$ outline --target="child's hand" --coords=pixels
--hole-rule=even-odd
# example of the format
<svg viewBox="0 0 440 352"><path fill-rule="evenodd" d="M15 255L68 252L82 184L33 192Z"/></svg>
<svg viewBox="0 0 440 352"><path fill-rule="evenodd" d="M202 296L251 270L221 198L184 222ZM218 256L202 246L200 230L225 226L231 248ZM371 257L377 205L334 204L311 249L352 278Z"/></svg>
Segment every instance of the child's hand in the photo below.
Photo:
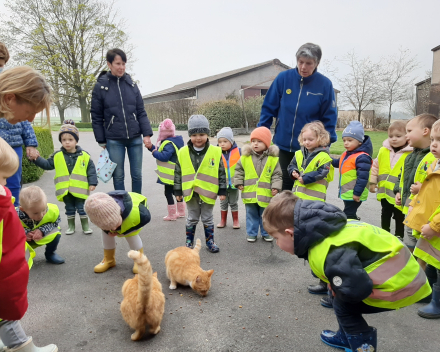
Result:
<svg viewBox="0 0 440 352"><path fill-rule="evenodd" d="M37 229L33 231L33 240L36 241L41 240L43 238L43 234L41 230Z"/></svg>
<svg viewBox="0 0 440 352"><path fill-rule="evenodd" d="M401 205L401 197L400 193L397 193L395 197L395 204L397 205Z"/></svg>
<svg viewBox="0 0 440 352"><path fill-rule="evenodd" d="M273 189L271 190L272 196L274 196L278 194L278 190L277 189Z"/></svg>
<svg viewBox="0 0 440 352"><path fill-rule="evenodd" d="M415 184L411 185L410 189L411 193L411 194L415 195L418 194L422 185L420 182L416 182Z"/></svg>
<svg viewBox="0 0 440 352"><path fill-rule="evenodd" d="M370 193L376 193L376 187L377 185L373 183L370 183L369 189Z"/></svg>
<svg viewBox="0 0 440 352"><path fill-rule="evenodd" d="M295 171L292 172L292 177L296 179L298 179L299 178L299 174Z"/></svg>
<svg viewBox="0 0 440 352"><path fill-rule="evenodd" d="M221 201L226 200L226 196L224 195L220 195L219 198Z"/></svg>
<svg viewBox="0 0 440 352"><path fill-rule="evenodd" d="M421 231L422 236L427 240L431 240L434 236L439 237L440 237L440 233L437 232L432 229L429 225L430 224L426 224L422 226Z"/></svg>
<svg viewBox="0 0 440 352"><path fill-rule="evenodd" d="M236 187L241 191L243 191L244 187L243 185L240 185Z"/></svg>
<svg viewBox="0 0 440 352"><path fill-rule="evenodd" d="M89 186L89 191L94 191L96 188L96 186Z"/></svg>
<svg viewBox="0 0 440 352"><path fill-rule="evenodd" d="M108 235L114 237L115 237L119 234L116 232L110 231L109 233L108 231Z"/></svg>
<svg viewBox="0 0 440 352"><path fill-rule="evenodd" d="M353 200L356 202L360 202L360 196L353 195Z"/></svg>
<svg viewBox="0 0 440 352"><path fill-rule="evenodd" d="M408 209L408 210L407 217L413 209L413 206L409 206Z"/></svg>
<svg viewBox="0 0 440 352"><path fill-rule="evenodd" d="M182 201L183 197L181 196L175 196L176 200L180 202Z"/></svg>
<svg viewBox="0 0 440 352"><path fill-rule="evenodd" d="M33 237L34 231L31 231L27 233L26 236L26 241L29 242L33 240Z"/></svg>
<svg viewBox="0 0 440 352"><path fill-rule="evenodd" d="M302 176L300 176L296 179L302 184L304 184L304 182Z"/></svg>

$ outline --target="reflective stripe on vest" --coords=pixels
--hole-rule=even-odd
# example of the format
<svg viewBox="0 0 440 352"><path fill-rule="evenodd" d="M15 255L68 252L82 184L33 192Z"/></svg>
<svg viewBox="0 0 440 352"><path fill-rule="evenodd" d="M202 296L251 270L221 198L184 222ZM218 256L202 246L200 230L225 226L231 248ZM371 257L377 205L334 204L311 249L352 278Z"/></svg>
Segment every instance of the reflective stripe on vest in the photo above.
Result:
<svg viewBox="0 0 440 352"><path fill-rule="evenodd" d="M208 204L215 204L219 188L218 175L222 152L221 148L210 145L197 171L195 171L190 157L188 145L180 149L178 155L179 162L182 174L182 191L186 203L192 198L194 192L198 193L202 201Z"/></svg>
<svg viewBox="0 0 440 352"><path fill-rule="evenodd" d="M130 233L122 235L131 228L135 227L135 226L139 225L140 221L140 214L139 205L142 204L148 208L147 202L147 198L140 194L132 192L128 192L131 198L132 202L132 209L127 217L122 222L120 230L115 232L117 232L119 237L125 237L125 238L134 236L140 233L142 228L136 230Z"/></svg>
<svg viewBox="0 0 440 352"><path fill-rule="evenodd" d="M259 178L258 175L253 164L252 156L242 156L241 161L245 174L244 182L243 186L244 186L241 197L244 204L253 203L258 203L259 206L266 208L273 197L271 190L271 178L274 170L280 158L272 156L268 156L264 168Z"/></svg>
<svg viewBox="0 0 440 352"><path fill-rule="evenodd" d="M334 175L334 168L330 164L330 169L328 174L324 179L305 185L304 185L297 180L295 180L293 190L294 194L303 199L322 201L325 201L326 197L326 193L328 186L329 182L333 181ZM325 152L321 152L316 155L310 162L304 171L304 167L303 169L304 156L301 150L295 152L295 157L298 168L300 172L300 176L318 170L320 166L327 163L332 161L332 158Z"/></svg>
<svg viewBox="0 0 440 352"><path fill-rule="evenodd" d="M414 255L431 265L440 270L440 237L434 236L429 240L425 239L424 237L420 236L414 250ZM429 221L432 221L433 217L440 213L440 205L437 209L429 219Z"/></svg>
<svg viewBox="0 0 440 352"><path fill-rule="evenodd" d="M78 198L87 199L90 193L87 175L87 169L90 157L86 152L82 152L82 155L78 156L78 157L71 175L69 173L64 157L63 152L59 152L54 155L55 176L54 178L57 200L62 201L65 195L69 193Z"/></svg>
<svg viewBox="0 0 440 352"><path fill-rule="evenodd" d="M29 243L27 242L25 242L25 258L28 264L29 270L30 270L33 265L33 259L36 255L36 253Z"/></svg>
<svg viewBox="0 0 440 352"><path fill-rule="evenodd" d="M225 169L226 175L227 185L233 189L237 189L233 186L232 182L233 178L234 178L236 165L240 158L240 153L238 148L234 148L230 153L228 160L227 161L222 152L222 159Z"/></svg>
<svg viewBox="0 0 440 352"><path fill-rule="evenodd" d="M157 168L155 171L157 174L161 182L165 184L172 185L174 185L174 181L175 163L170 161L166 162L163 162L157 159L156 160ZM177 156L178 150L178 149L176 145L172 142L168 140L165 140L160 146L158 152L162 152L165 146L169 143L171 143L175 149Z"/></svg>
<svg viewBox="0 0 440 352"><path fill-rule="evenodd" d="M423 270L409 251L407 247L394 236L379 228L369 224L357 221L348 221L347 225L341 230L334 233L310 249L308 259L313 272L324 281L329 283L324 271L325 260L331 248L338 247L354 242L359 243L373 252L380 253L387 253L384 257L364 268L373 283L373 290L370 296L362 301L367 304L376 307L394 309L405 307L417 302L431 293L431 289Z"/></svg>
<svg viewBox="0 0 440 352"><path fill-rule="evenodd" d="M343 200L353 200L353 191L357 181L356 161L357 157L364 154L370 157L367 153L361 152L355 153L349 156L344 160L347 153L348 152L344 152L340 158L339 167L339 197ZM360 197L360 201L365 201L368 196L368 186L363 191Z"/></svg>

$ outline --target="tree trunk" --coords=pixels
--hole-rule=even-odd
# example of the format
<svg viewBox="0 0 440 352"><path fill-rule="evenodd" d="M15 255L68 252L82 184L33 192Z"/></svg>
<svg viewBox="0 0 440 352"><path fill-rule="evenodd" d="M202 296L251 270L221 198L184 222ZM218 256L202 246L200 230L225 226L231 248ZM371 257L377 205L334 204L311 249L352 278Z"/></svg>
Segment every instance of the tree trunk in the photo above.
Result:
<svg viewBox="0 0 440 352"><path fill-rule="evenodd" d="M359 109L358 112L358 120L360 123L361 119L361 116L362 110Z"/></svg>
<svg viewBox="0 0 440 352"><path fill-rule="evenodd" d="M60 120L60 122L62 125L65 119L65 109L61 108L62 107L57 107L58 109Z"/></svg>
<svg viewBox="0 0 440 352"><path fill-rule="evenodd" d="M89 110L87 101L86 97L79 96L78 99L81 112L81 122L90 122L90 110Z"/></svg>
<svg viewBox="0 0 440 352"><path fill-rule="evenodd" d="M390 104L389 107L388 122L389 124L391 121L391 114L392 104Z"/></svg>

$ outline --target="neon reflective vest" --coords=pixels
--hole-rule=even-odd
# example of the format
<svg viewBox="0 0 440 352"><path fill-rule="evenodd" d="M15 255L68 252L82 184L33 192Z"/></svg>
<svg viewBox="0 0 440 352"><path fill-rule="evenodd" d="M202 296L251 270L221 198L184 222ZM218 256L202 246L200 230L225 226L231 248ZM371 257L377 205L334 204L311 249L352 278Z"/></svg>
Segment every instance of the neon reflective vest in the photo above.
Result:
<svg viewBox="0 0 440 352"><path fill-rule="evenodd" d="M221 148L210 145L197 171L195 171L190 157L188 145L179 149L178 158L182 174L182 189L185 202L188 202L192 197L194 192L198 193L202 201L208 204L215 204L219 188L218 175L222 152Z"/></svg>
<svg viewBox="0 0 440 352"><path fill-rule="evenodd" d="M140 194L132 192L127 192L131 198L132 202L132 208L128 216L123 220L119 230L114 231L118 233L117 237L123 237L125 238L134 236L140 233L142 227L130 233L124 235L125 232L134 227L140 224L140 214L139 205L142 204L148 208L147 202L147 198Z"/></svg>
<svg viewBox="0 0 440 352"><path fill-rule="evenodd" d="M278 157L270 156L267 157L266 163L259 178L254 166L251 155L247 156L242 156L241 161L245 174L242 195L242 200L244 204L255 203L262 207L266 208L273 197L271 190L271 179L275 168L278 163L279 159Z"/></svg>
<svg viewBox="0 0 440 352"><path fill-rule="evenodd" d="M33 231L48 223L55 223L59 216L60 215L58 206L54 204L48 203L47 206L48 209L41 221L32 228L30 228L20 219L22 226L26 229ZM40 240L34 242L38 245L33 248L35 248L39 246L46 245L53 241L57 235L61 235L60 228L59 226L54 228L50 233L46 235Z"/></svg>
<svg viewBox="0 0 440 352"><path fill-rule="evenodd" d="M328 174L324 179L305 185L301 184L298 180L295 180L293 190L294 194L303 199L322 201L325 201L326 197L326 193L328 186L329 182L333 181L334 175L334 168L330 164L330 169ZM325 152L321 152L316 155L310 162L304 171L303 166L304 156L301 150L295 151L295 156L296 162L301 175L318 170L320 166L327 163L333 161L329 154Z"/></svg>
<svg viewBox="0 0 440 352"><path fill-rule="evenodd" d="M233 189L237 189L233 186L232 182L233 178L234 178L236 165L240 158L240 153L238 148L234 148L230 153L228 161L224 156L222 152L222 160L225 168L226 174L227 184Z"/></svg>
<svg viewBox="0 0 440 352"><path fill-rule="evenodd" d="M396 182L403 166L406 158L411 152L406 152L402 154L394 166L392 170L390 164L390 150L382 146L378 154L378 162L379 166L378 177L378 183L377 200L385 199L391 204L395 205L395 195L393 190Z"/></svg>
<svg viewBox="0 0 440 352"><path fill-rule="evenodd" d="M163 162L157 159L156 160L157 168L155 171L157 174L161 182L165 184L172 185L174 185L174 179L175 163L170 161L166 162ZM178 151L179 151L176 145L172 142L168 140L165 140L160 146L158 150L158 152L162 152L165 146L169 143L171 143L175 149L177 155Z"/></svg>
<svg viewBox="0 0 440 352"><path fill-rule="evenodd" d="M324 271L325 260L332 247L339 247L349 243L356 242L374 252L387 254L384 257L364 268L373 283L373 290L370 296L362 301L371 306L383 308L394 309L405 307L417 302L431 293L431 289L423 270L409 251L407 247L394 236L384 230L366 223L355 221L348 221L346 226L341 230L332 234L321 242L310 249L308 258L312 271L322 280L329 283Z"/></svg>
<svg viewBox="0 0 440 352"><path fill-rule="evenodd" d="M421 236L420 232L413 230L413 235L419 239L414 250L414 255L429 264L440 270L440 237L434 236L429 240L428 240ZM440 205L428 220L431 221L435 215L440 214Z"/></svg>
<svg viewBox="0 0 440 352"><path fill-rule="evenodd" d="M420 162L418 166L415 174L413 183L419 182L423 184L423 182L427 176L427 170L430 165L436 160L435 156L430 152L425 155L425 156ZM401 209L404 214L407 214L410 203L415 196L411 194L406 200L404 206L395 206L400 209ZM399 186L399 191L402 196L402 192L404 183L404 175L405 169L403 165Z"/></svg>
<svg viewBox="0 0 440 352"><path fill-rule="evenodd" d="M87 199L90 193L87 175L87 169L90 158L89 154L83 151L82 155L78 156L77 160L71 175L69 175L68 169L64 157L63 152L59 152L54 155L55 176L54 180L56 191L56 196L59 201L62 201L65 195L69 193L78 198Z"/></svg>
<svg viewBox="0 0 440 352"><path fill-rule="evenodd" d="M367 153L363 152L354 153L344 160L345 156L347 152L344 152L340 158L339 167L340 176L339 177L339 197L343 200L353 200L353 191L357 181L356 161L357 157L363 154L369 156ZM363 201L367 200L368 195L368 191L367 186L363 191L360 197L360 200Z"/></svg>

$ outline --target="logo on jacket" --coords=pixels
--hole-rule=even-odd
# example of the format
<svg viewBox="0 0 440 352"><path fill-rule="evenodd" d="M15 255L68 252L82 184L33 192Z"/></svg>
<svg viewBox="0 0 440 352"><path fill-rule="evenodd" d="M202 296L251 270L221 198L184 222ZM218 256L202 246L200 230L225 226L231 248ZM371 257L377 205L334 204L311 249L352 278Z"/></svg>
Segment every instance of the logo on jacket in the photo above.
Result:
<svg viewBox="0 0 440 352"><path fill-rule="evenodd" d="M85 161L83 159L81 162L81 165L84 169L85 165Z"/></svg>
<svg viewBox="0 0 440 352"><path fill-rule="evenodd" d="M333 279L333 284L337 287L341 286L342 284L342 280L339 276L335 276Z"/></svg>
<svg viewBox="0 0 440 352"><path fill-rule="evenodd" d="M212 157L209 161L209 165L212 167L214 167L215 163L215 159L213 158Z"/></svg>
<svg viewBox="0 0 440 352"><path fill-rule="evenodd" d="M267 174L270 175L272 171L272 167L270 165L267 170Z"/></svg>
<svg viewBox="0 0 440 352"><path fill-rule="evenodd" d="M426 160L425 163L423 167L424 171L426 172L428 168L428 163Z"/></svg>
<svg viewBox="0 0 440 352"><path fill-rule="evenodd" d="M291 94L292 93L291 89L287 89L286 92L287 94Z"/></svg>

